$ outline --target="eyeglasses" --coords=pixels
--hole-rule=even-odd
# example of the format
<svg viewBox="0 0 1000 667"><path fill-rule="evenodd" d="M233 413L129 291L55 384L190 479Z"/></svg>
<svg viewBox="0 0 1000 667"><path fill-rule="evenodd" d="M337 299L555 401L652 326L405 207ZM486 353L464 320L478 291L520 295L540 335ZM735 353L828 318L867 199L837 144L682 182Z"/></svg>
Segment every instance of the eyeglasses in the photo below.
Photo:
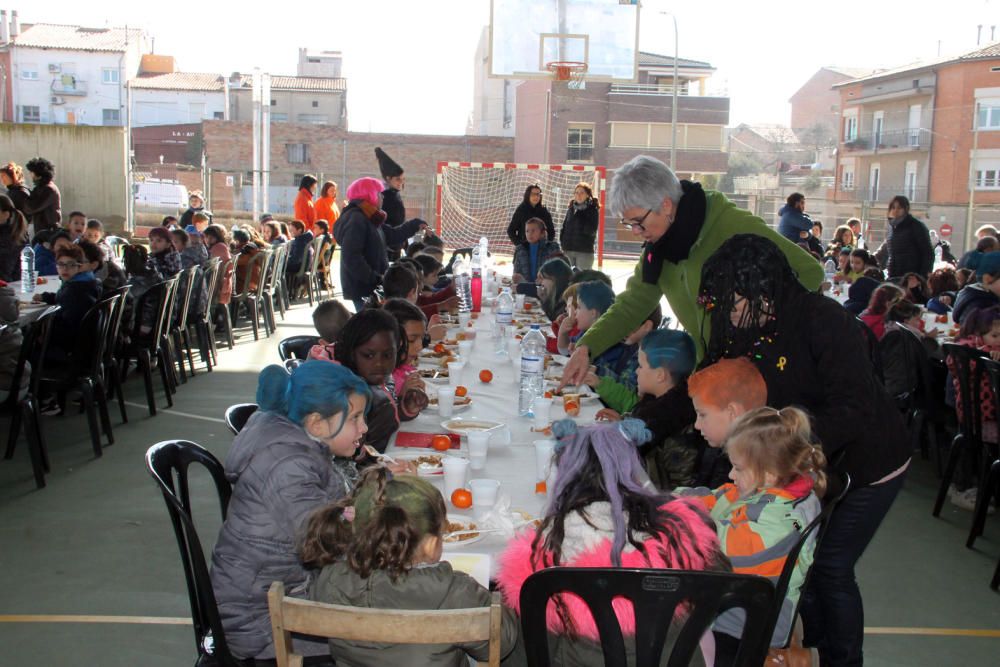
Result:
<svg viewBox="0 0 1000 667"><path fill-rule="evenodd" d="M624 218L620 218L618 223L630 230L637 228L642 231L647 231L643 223L644 222L653 209L647 209L646 213L641 218L637 219L632 218L628 219Z"/></svg>
<svg viewBox="0 0 1000 667"><path fill-rule="evenodd" d="M60 261L56 263L57 268L69 269L76 268L82 265L78 262L74 261Z"/></svg>

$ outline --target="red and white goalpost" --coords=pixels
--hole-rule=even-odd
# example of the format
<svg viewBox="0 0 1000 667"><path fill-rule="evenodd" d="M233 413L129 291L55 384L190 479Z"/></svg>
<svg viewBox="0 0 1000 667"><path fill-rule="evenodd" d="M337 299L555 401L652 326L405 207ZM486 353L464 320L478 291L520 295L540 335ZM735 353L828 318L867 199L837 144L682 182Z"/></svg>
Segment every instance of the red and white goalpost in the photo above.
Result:
<svg viewBox="0 0 1000 667"><path fill-rule="evenodd" d="M605 204L606 172L604 166L507 163L439 162L437 170L436 231L453 247L473 246L483 235L488 238L491 249L496 248L502 253L514 252L505 231L516 208L522 202L525 189L532 184L540 185L543 197L542 202L550 212L558 235L576 185L581 182L588 183L599 200L601 210L596 253L598 265L603 262L605 221L604 216Z"/></svg>

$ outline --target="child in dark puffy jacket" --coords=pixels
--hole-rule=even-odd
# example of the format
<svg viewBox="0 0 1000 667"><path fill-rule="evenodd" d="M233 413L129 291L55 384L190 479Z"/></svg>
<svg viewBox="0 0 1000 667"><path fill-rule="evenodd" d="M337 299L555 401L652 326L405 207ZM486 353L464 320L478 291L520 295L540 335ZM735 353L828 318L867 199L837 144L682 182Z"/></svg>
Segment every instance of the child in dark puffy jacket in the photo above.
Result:
<svg viewBox="0 0 1000 667"><path fill-rule="evenodd" d="M32 301L61 306L51 328L47 358L58 361L67 359L74 350L80 327L85 315L101 296L101 287L92 271L85 269L86 259L82 250L76 244L58 249L56 256L56 265L62 284L57 293L35 293Z"/></svg>

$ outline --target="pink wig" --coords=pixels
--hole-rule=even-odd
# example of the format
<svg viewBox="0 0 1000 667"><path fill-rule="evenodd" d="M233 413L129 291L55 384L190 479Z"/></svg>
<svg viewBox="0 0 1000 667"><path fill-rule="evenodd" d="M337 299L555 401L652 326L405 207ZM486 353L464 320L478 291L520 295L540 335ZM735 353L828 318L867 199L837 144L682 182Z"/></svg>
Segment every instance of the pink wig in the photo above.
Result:
<svg viewBox="0 0 1000 667"><path fill-rule="evenodd" d="M371 177L362 177L351 183L347 190L347 196L348 200L361 200L366 201L375 206L379 206L379 195L383 191L384 186L381 180Z"/></svg>

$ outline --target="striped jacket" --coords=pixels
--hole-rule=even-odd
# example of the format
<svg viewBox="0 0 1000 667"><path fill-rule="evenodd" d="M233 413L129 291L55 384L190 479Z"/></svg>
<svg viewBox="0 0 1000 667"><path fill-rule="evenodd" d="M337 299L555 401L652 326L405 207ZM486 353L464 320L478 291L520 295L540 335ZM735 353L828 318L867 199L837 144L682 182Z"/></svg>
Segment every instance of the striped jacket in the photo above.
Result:
<svg viewBox="0 0 1000 667"><path fill-rule="evenodd" d="M736 486L730 482L712 491L704 487L674 490L677 495L701 498L715 521L722 550L730 558L734 573L753 574L766 577L776 584L789 553L796 543L802 530L820 514L820 502L812 491L813 479L801 475L785 487L763 488L741 498ZM788 636L801 589L814 555L815 539L811 537L800 553L771 642L771 646L783 646ZM741 636L744 622L744 610L736 609L725 613L716 620L715 629L737 637Z"/></svg>

